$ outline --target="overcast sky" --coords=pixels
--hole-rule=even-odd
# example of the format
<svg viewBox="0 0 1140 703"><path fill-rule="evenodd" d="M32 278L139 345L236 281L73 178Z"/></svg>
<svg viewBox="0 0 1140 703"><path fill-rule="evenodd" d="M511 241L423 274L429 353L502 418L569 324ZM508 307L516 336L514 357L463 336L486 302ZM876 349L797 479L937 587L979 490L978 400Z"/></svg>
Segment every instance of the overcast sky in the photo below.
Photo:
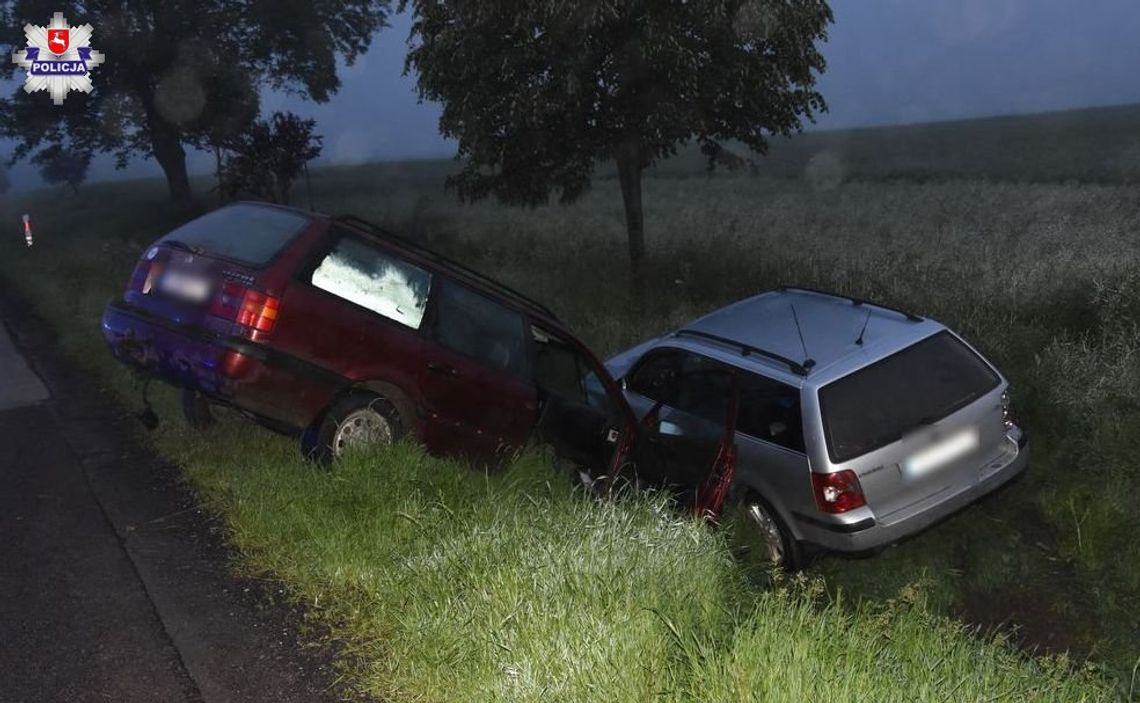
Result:
<svg viewBox="0 0 1140 703"><path fill-rule="evenodd" d="M824 49L829 65L819 85L831 109L814 128L876 125L1140 102L1140 40L1140 2L1132 0L832 0L836 20ZM438 106L417 103L413 78L401 75L409 25L408 17L399 16L375 39L372 49L353 66L342 70L343 89L328 104L316 105L276 94L264 95L263 110L286 109L318 119L318 132L325 136L324 162L353 162L387 159L453 156L455 148L437 135ZM135 163L126 173L114 171L106 158L93 165L92 177L118 177L160 173L152 162ZM192 159L193 170L209 170L209 159ZM98 27L92 43L98 48ZM28 172L18 167L17 178Z"/></svg>

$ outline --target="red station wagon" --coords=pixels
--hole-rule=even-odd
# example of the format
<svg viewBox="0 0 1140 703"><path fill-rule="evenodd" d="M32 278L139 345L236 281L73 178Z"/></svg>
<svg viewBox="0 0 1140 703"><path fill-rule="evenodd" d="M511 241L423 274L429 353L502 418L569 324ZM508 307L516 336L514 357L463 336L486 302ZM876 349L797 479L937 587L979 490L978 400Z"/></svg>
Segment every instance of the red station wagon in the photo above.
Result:
<svg viewBox="0 0 1140 703"><path fill-rule="evenodd" d="M191 425L211 422L211 404L228 405L276 430L300 434L305 455L324 461L335 459L349 446L390 442L409 433L432 452L494 460L537 437L580 468L596 473L614 472L628 453L635 429L633 415L606 368L544 306L422 246L353 217L336 217L259 203L237 203L209 213L161 237L141 257L123 297L107 306L101 325L116 358L184 389L184 408Z"/></svg>

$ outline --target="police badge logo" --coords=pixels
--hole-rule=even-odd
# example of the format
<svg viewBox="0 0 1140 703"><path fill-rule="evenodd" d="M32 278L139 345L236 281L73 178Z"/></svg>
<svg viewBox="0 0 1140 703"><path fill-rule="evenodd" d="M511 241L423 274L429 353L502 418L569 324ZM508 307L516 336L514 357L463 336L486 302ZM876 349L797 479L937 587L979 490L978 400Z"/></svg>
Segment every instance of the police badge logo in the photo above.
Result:
<svg viewBox="0 0 1140 703"><path fill-rule="evenodd" d="M90 71L104 62L104 55L90 47L90 40L94 28L89 24L73 27L69 26L61 13L56 12L49 26L25 25L24 29L28 46L13 53L12 62L28 71L23 89L28 93L47 90L54 104L61 105L69 92L73 90L88 93L93 89Z"/></svg>

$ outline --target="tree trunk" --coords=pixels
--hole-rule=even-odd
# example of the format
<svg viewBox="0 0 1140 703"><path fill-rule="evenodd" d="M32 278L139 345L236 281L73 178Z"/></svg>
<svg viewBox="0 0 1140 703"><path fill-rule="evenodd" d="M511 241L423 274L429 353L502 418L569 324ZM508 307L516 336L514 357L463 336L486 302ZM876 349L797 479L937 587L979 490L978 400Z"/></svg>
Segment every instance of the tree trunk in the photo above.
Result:
<svg viewBox="0 0 1140 703"><path fill-rule="evenodd" d="M643 263L645 252L641 181L643 168L643 162L640 139L635 136L626 139L618 149L616 157L625 213L631 270L635 285L639 291L643 280Z"/></svg>
<svg viewBox="0 0 1140 703"><path fill-rule="evenodd" d="M154 114L148 121L153 154L163 170L167 180L171 198L175 203L186 203L191 199L191 193L186 166L185 152L182 146L178 129Z"/></svg>

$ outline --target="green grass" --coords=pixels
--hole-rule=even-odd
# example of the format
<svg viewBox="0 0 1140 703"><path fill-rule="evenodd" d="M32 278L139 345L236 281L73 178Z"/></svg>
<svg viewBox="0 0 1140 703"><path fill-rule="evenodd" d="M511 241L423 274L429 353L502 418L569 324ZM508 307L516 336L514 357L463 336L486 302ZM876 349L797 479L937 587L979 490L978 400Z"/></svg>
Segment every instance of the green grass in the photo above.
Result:
<svg viewBox="0 0 1140 703"><path fill-rule="evenodd" d="M663 501L643 498L601 503L575 490L538 457L524 457L505 474L490 477L425 456L418 448L404 445L381 456L357 456L329 474L298 462L294 446L225 427L216 436L179 445L193 480L217 497L249 562L278 576L349 637L349 651L358 661L352 676L378 698L451 701L522 700L720 701L755 700L979 700L1002 693L1009 700L1092 700L1109 695L1093 676L1069 670L1064 660L1026 660L998 641L980 639L925 609L921 587L909 587L890 603L849 608L828 601L819 588L799 582L761 590L750 584L719 534L672 514Z"/></svg>
<svg viewBox="0 0 1140 703"><path fill-rule="evenodd" d="M736 537L677 520L650 499L598 505L578 495L537 457L528 457L503 476L489 477L420 455L413 447L355 461L328 475L300 463L293 442L241 425L193 437L171 421L153 437L160 450L179 461L227 522L246 569L278 577L347 643L346 675L363 691L415 700L985 700L1074 700L1110 697L1099 673L1084 669L1087 654L1127 696L1140 658L1140 528L1131 497L1140 490L1140 237L1140 192L1122 185L966 182L849 182L827 190L803 181L727 176L680 178L666 172L646 181L649 303L639 314L630 301L618 185L605 179L577 206L513 210L490 204L461 207L438 188L447 163L426 162L331 169L314 173L314 204L389 222L546 301L602 355L738 298L781 283L800 282L877 299L941 319L975 343L1013 379L1017 404L1033 434L1032 469L1025 479L922 535L871 559L822 558L800 583L769 584L736 550ZM76 199L41 191L4 205L0 221L18 223L21 211L34 214L37 246L25 250L17 228L0 245L0 270L55 324L67 349L120 392L131 386L102 348L96 323L104 303L118 293L143 246L182 217L163 207L161 183L89 185ZM1029 648L1073 649L1077 664L1028 657L955 621L994 625L1007 617L1022 628L1013 638ZM175 417L170 393L158 395L163 416Z"/></svg>

